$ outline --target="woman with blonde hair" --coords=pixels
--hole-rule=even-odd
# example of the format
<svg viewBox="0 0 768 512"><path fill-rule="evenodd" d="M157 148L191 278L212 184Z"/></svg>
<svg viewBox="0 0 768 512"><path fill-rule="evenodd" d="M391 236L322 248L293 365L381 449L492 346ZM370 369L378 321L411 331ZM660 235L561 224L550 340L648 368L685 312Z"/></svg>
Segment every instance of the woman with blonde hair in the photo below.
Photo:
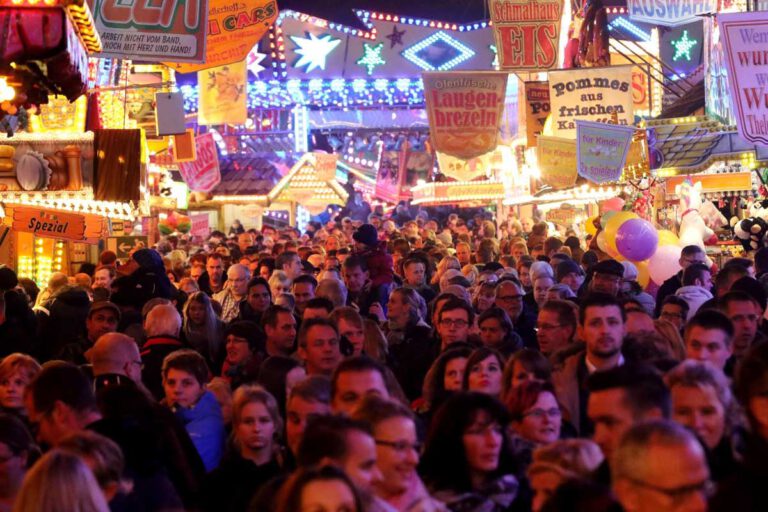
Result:
<svg viewBox="0 0 768 512"><path fill-rule="evenodd" d="M446 272L450 269L461 270L461 265L457 257L451 256L446 256L441 259L437 265L437 269L432 278L430 284L434 287L440 286L440 280Z"/></svg>
<svg viewBox="0 0 768 512"><path fill-rule="evenodd" d="M290 278L281 270L275 270L272 274L268 281L272 297L278 297L284 293L291 293L291 287L292 283Z"/></svg>
<svg viewBox="0 0 768 512"><path fill-rule="evenodd" d="M214 374L219 374L224 357L224 324L214 311L211 299L206 293L197 291L189 296L183 308L183 318L182 335L189 345L203 356Z"/></svg>
<svg viewBox="0 0 768 512"><path fill-rule="evenodd" d="M209 474L203 486L202 497L202 509L206 511L226 512L247 510L252 498L264 484L283 473L283 457L280 442L283 430L283 422L275 398L262 387L254 385L243 385L234 392L232 410L232 443L218 468Z"/></svg>
<svg viewBox="0 0 768 512"><path fill-rule="evenodd" d="M23 400L25 390L34 377L40 372L41 366L35 359L25 354L14 353L5 357L0 364L0 411L16 416L28 425L29 422Z"/></svg>
<svg viewBox="0 0 768 512"><path fill-rule="evenodd" d="M527 473L533 494L531 511L538 512L553 494L559 485L567 480L578 479L589 479L594 472L602 463L604 458L599 448L593 441L585 439L569 439L556 441L548 445L540 447L533 452L533 459Z"/></svg>
<svg viewBox="0 0 768 512"><path fill-rule="evenodd" d="M93 473L80 457L68 451L55 449L45 455L34 465L25 478L21 489L13 508L13 512L109 512L107 501Z"/></svg>

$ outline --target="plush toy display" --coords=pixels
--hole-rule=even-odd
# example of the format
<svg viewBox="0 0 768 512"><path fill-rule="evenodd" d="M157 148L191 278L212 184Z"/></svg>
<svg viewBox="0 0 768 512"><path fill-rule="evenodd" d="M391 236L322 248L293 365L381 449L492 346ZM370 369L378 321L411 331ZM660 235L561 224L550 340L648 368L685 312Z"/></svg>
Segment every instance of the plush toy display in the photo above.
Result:
<svg viewBox="0 0 768 512"><path fill-rule="evenodd" d="M718 241L713 230L707 226L699 212L702 204L701 197L701 183L697 182L694 186L688 178L681 185L676 186L676 193L680 199L680 222L679 237L682 247L692 245L696 245L705 250L705 244L713 244Z"/></svg>
<svg viewBox="0 0 768 512"><path fill-rule="evenodd" d="M752 217L742 220L732 219L733 224L734 238L740 242L745 251L753 251L763 247L765 244L766 231L768 231L768 222L759 217Z"/></svg>

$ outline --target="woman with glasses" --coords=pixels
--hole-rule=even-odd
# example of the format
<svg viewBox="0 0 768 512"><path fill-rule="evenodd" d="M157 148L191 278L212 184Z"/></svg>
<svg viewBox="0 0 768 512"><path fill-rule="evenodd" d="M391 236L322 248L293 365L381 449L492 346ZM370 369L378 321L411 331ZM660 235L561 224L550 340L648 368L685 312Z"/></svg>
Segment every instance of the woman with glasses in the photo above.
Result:
<svg viewBox="0 0 768 512"><path fill-rule="evenodd" d="M435 510L436 505L430 496L416 471L419 461L421 447L418 441L414 417L410 410L401 404L375 395L368 395L363 401L353 415L354 419L367 423L371 427L376 446L376 465L382 477L372 485L377 500L384 501L390 507L399 511L424 510Z"/></svg>
<svg viewBox="0 0 768 512"><path fill-rule="evenodd" d="M510 441L510 448L518 465L518 471L517 476L521 483L520 499L528 503L532 498L529 484L525 473L532 462L533 452L536 448L546 446L558 440L561 433L562 413L556 397L554 388L551 383L539 381L528 381L511 390L506 397L505 403L510 414L511 422L509 427Z"/></svg>
<svg viewBox="0 0 768 512"><path fill-rule="evenodd" d="M435 498L445 503L450 510L456 512L502 512L511 510L517 493L518 483L513 473L513 461L509 450L506 427L508 415L502 404L496 399L484 393L467 392L458 394L448 399L437 412L432 423L420 465L420 474Z"/></svg>

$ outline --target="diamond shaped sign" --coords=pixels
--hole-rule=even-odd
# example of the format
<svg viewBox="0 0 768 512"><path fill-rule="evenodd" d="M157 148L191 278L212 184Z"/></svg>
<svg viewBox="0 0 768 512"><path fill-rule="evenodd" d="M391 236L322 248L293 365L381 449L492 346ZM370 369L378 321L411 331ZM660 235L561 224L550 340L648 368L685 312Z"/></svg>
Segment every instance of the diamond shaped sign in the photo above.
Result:
<svg viewBox="0 0 768 512"><path fill-rule="evenodd" d="M448 71L475 55L475 51L443 31L440 31L405 49L401 54L408 60L425 71Z"/></svg>

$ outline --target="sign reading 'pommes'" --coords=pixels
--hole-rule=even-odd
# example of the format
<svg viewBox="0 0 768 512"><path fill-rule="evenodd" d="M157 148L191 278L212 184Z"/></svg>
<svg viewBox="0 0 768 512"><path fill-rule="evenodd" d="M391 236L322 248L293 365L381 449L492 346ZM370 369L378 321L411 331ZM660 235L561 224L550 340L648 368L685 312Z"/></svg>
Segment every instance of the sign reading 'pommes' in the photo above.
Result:
<svg viewBox="0 0 768 512"><path fill-rule="evenodd" d="M503 112L507 81L507 73L483 72L437 72L423 74L424 87L433 145L436 150L463 159L473 158L495 149L498 144L499 128Z"/></svg>
<svg viewBox="0 0 768 512"><path fill-rule="evenodd" d="M615 121L620 125L631 125L633 121L633 101L631 85L632 79L632 65L597 68L573 69L549 72L550 101L553 124L553 134L560 137L576 138L576 121L590 121L607 123Z"/></svg>
<svg viewBox="0 0 768 512"><path fill-rule="evenodd" d="M490 12L495 37L500 69L511 71L534 70L545 70L557 67L558 61L558 43L563 4L563 0L489 0Z"/></svg>

